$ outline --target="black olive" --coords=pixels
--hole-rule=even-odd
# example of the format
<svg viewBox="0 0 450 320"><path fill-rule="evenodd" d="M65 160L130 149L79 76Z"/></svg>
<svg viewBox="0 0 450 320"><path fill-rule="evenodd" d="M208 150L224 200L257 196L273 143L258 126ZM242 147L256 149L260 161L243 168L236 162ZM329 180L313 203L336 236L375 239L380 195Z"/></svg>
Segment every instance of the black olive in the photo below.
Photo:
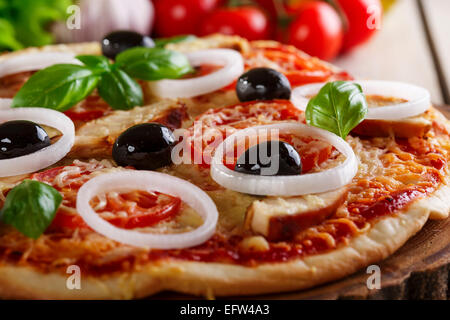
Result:
<svg viewBox="0 0 450 320"><path fill-rule="evenodd" d="M289 80L281 73L275 70L268 68L256 68L250 70L242 75L238 80L236 87L236 91L239 99L242 102L258 100L265 100L284 99L289 100L291 96L291 88Z"/></svg>
<svg viewBox="0 0 450 320"><path fill-rule="evenodd" d="M48 146L51 144L50 139L46 131L39 125L30 121L20 120L6 122L0 125L0 159L9 159L19 157L25 155L30 154Z"/></svg>
<svg viewBox="0 0 450 320"><path fill-rule="evenodd" d="M146 123L137 125L130 128L123 132L116 140L113 147L112 155L117 164L121 166L132 166L140 170L154 170L171 164L171 151L175 142L175 138L171 130L162 124L156 123Z"/></svg>
<svg viewBox="0 0 450 320"><path fill-rule="evenodd" d="M102 41L102 51L103 55L111 59L115 59L116 56L123 51L131 48L140 46L143 47L147 47L151 48L155 46L153 40L149 37L133 31L115 31L105 36Z"/></svg>
<svg viewBox="0 0 450 320"><path fill-rule="evenodd" d="M235 171L248 174L259 175L294 175L301 174L302 170L302 165L300 156L293 146L283 141L266 141L250 148L243 154L238 159L234 169Z"/></svg>

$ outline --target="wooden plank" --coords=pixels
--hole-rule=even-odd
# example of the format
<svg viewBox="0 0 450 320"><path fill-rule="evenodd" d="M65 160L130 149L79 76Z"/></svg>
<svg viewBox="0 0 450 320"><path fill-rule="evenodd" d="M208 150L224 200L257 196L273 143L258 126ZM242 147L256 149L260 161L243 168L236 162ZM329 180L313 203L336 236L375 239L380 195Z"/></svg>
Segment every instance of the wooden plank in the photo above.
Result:
<svg viewBox="0 0 450 320"><path fill-rule="evenodd" d="M445 102L450 104L450 27L450 21L449 17L450 11L450 0L420 0L423 8L426 21L432 42L440 73L441 78L440 80Z"/></svg>
<svg viewBox="0 0 450 320"><path fill-rule="evenodd" d="M405 81L425 87L430 91L434 103L442 103L443 99L438 79L430 50L423 27L417 2L413 0L399 0L385 16L381 30L367 43L335 61L337 65L351 72L355 77L373 79Z"/></svg>

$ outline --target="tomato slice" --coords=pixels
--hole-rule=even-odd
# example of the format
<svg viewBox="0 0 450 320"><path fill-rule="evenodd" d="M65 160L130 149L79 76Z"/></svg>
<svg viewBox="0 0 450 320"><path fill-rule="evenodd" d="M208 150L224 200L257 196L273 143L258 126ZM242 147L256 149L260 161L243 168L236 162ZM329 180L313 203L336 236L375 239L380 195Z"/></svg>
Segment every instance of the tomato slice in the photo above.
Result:
<svg viewBox="0 0 450 320"><path fill-rule="evenodd" d="M307 173L324 162L329 159L333 149L332 145L326 142L315 139L311 137L300 137L292 135L282 134L277 138L281 141L288 143L294 147L301 157L302 167L302 173ZM258 143L260 143L264 140L258 139L250 139L245 141L246 145L240 148L236 145L232 155L224 154L224 165L231 170L234 170L238 158L247 150ZM230 157L234 158L234 161L229 161Z"/></svg>
<svg viewBox="0 0 450 320"><path fill-rule="evenodd" d="M79 104L64 112L66 115L74 121L76 125L81 122L85 122L94 120L104 116L112 112L112 108L99 96L95 94L89 96Z"/></svg>
<svg viewBox="0 0 450 320"><path fill-rule="evenodd" d="M306 173L310 171L324 162L329 159L334 149L332 145L324 141L318 140L311 137L301 137L290 135L281 135L280 139L292 145L298 152L301 157L302 165L302 172Z"/></svg>
<svg viewBox="0 0 450 320"><path fill-rule="evenodd" d="M263 62L258 57L268 60L277 64L278 70L284 74L290 81L292 87L315 82L322 82L330 80L351 80L352 78L348 73L339 71L332 70L328 65L317 59L314 59L293 47L279 44L281 45L259 46L253 47L248 56L246 56L246 69L249 69L263 66Z"/></svg>
<svg viewBox="0 0 450 320"><path fill-rule="evenodd" d="M105 220L118 227L129 229L147 227L154 225L173 216L179 211L181 203L180 198L174 197L156 192L151 194L146 192L138 191L128 193L122 194L113 197L109 195L107 197L107 203L104 209L98 210L96 211L100 214L107 212L126 212L127 216L118 216L110 218L104 217ZM98 200L93 201L94 207Z"/></svg>
<svg viewBox="0 0 450 320"><path fill-rule="evenodd" d="M0 79L0 98L13 98L14 96L32 75L35 72L31 71L27 71L5 76Z"/></svg>
<svg viewBox="0 0 450 320"><path fill-rule="evenodd" d="M194 125L189 128L185 137L187 143L190 147L192 161L204 168L209 168L214 150L227 137L238 130L254 126L272 124L281 121L287 121L304 122L304 113L293 106L290 101L284 100L275 100L273 101L258 102L256 101L242 103L218 109L212 109L208 111L196 118ZM328 159L332 150L332 146L327 143L308 137L293 137L286 135L280 135L280 139L294 146L302 157L303 172L307 172ZM233 169L239 155L234 152L233 156L235 160L233 163L225 162L230 169ZM239 148L245 150L252 146L246 144L245 148Z"/></svg>
<svg viewBox="0 0 450 320"><path fill-rule="evenodd" d="M128 229L150 227L162 221L167 220L173 217L180 211L181 205L181 198L155 192L133 191L124 193L109 193L105 195L104 201L100 204L100 198L96 197L91 201L91 205L102 218L114 225L118 227ZM101 165L96 165L79 162L75 165L54 168L38 173L31 175L32 179L50 184L63 195L63 202L54 219L49 229L51 230L72 229L90 229L82 218L75 211L77 193L81 186L91 178L91 174L96 171L105 168ZM67 173L63 175L60 175L63 171Z"/></svg>
<svg viewBox="0 0 450 320"><path fill-rule="evenodd" d="M216 109L212 109L197 117L193 125L188 130L185 138L191 149L191 156L195 164L198 164L203 167L209 168L214 150L225 138L235 132L236 130L258 125L269 124L277 121L286 120L303 121L303 112L295 108L290 101L284 100L274 100L276 101L257 102L253 101Z"/></svg>
<svg viewBox="0 0 450 320"><path fill-rule="evenodd" d="M48 230L52 230L52 231L64 229L90 229L81 216L77 214L74 214L63 209L59 209L52 222Z"/></svg>
<svg viewBox="0 0 450 320"><path fill-rule="evenodd" d="M191 73L184 76L183 79L190 79L192 78L205 76L210 74L222 68L223 67L219 65L209 64L203 64L199 66L194 68L194 72Z"/></svg>
<svg viewBox="0 0 450 320"><path fill-rule="evenodd" d="M267 67L270 63L274 63L274 68L285 75L290 82L292 87L294 87L310 83L343 80L350 80L354 79L345 71L337 71L332 69L325 63L309 56L297 49L291 46L279 44L275 45L270 45L264 46L259 44L257 45L252 45L251 49L248 53L244 54L245 66L245 70L249 70L253 68L262 67ZM237 81L235 81L221 90L223 91L235 90Z"/></svg>

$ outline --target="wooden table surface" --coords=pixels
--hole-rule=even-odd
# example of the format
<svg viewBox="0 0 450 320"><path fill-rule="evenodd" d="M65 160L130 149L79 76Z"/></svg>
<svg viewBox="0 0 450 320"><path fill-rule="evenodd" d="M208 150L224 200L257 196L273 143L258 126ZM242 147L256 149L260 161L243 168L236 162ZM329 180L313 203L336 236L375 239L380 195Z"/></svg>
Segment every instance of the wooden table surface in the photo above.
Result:
<svg viewBox="0 0 450 320"><path fill-rule="evenodd" d="M450 104L450 0L398 0L391 10L386 13L380 30L368 43L337 59L334 63L350 72L355 76L361 78L404 81L416 84L425 87L430 91L433 102L437 104Z"/></svg>

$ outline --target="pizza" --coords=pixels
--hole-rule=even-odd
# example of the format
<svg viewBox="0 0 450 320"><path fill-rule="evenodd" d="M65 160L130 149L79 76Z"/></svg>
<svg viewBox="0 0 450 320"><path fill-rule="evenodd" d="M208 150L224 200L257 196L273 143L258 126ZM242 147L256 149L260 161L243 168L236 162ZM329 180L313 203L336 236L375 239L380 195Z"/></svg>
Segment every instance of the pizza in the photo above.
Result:
<svg viewBox="0 0 450 320"><path fill-rule="evenodd" d="M73 299L126 299L147 297L166 290L206 297L254 295L306 289L347 276L392 254L423 227L428 219L447 219L450 209L450 177L447 164L450 158L449 120L431 105L426 90L409 84L353 79L348 73L291 47L271 41L247 41L238 37L217 35L168 44L163 48L132 48L116 56L115 64L102 56L100 43L88 43L32 48L0 56L0 298ZM156 52L165 56L175 55L168 70L154 68L147 58ZM80 273L80 288L68 289L67 282L75 265ZM70 86L57 77L64 72L79 76ZM173 76L187 56L189 72ZM30 68L10 69L31 62Z"/></svg>

